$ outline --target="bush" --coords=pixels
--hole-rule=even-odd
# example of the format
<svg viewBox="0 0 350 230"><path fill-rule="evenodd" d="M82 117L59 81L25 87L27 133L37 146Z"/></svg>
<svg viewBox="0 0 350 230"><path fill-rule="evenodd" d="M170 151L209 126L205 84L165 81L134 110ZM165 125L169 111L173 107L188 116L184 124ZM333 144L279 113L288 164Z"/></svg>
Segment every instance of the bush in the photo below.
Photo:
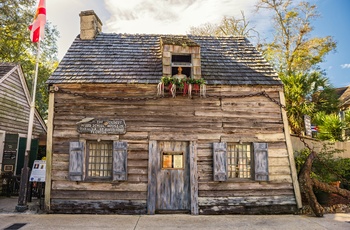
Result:
<svg viewBox="0 0 350 230"><path fill-rule="evenodd" d="M334 158L334 154L338 152L342 152L344 150L333 149L328 145L324 144L323 148L314 160L312 167L312 172L311 177L317 179L322 182L328 183L338 181L342 181L343 186L349 186L350 176L350 159ZM306 148L298 152L295 153L295 157L296 167L299 175L301 169L310 153L309 149Z"/></svg>

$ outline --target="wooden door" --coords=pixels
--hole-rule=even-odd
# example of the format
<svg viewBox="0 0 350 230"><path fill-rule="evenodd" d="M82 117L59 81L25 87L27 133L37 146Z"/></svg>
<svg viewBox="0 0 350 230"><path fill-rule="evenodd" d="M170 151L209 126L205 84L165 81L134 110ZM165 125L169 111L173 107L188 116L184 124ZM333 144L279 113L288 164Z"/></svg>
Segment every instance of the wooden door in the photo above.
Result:
<svg viewBox="0 0 350 230"><path fill-rule="evenodd" d="M159 158L157 170L156 211L160 212L164 211L169 212L190 212L191 203L190 200L190 178L189 155L189 142L169 141L160 141L157 146L157 150Z"/></svg>

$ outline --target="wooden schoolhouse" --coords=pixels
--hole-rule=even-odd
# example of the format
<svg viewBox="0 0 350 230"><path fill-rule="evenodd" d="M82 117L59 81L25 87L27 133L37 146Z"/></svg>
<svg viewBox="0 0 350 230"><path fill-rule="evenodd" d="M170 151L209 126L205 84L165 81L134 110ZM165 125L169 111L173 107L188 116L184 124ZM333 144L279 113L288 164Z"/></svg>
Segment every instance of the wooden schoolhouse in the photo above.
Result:
<svg viewBox="0 0 350 230"><path fill-rule="evenodd" d="M300 195L284 103L283 85L272 68L248 40L243 37L220 37L187 35L127 34L103 33L101 21L93 11L84 11L80 13L81 30L55 71L47 82L50 90L49 106L45 203L47 211L54 213L147 214L168 213L213 214L271 214L294 213L301 205ZM178 78L180 66L182 78Z"/></svg>

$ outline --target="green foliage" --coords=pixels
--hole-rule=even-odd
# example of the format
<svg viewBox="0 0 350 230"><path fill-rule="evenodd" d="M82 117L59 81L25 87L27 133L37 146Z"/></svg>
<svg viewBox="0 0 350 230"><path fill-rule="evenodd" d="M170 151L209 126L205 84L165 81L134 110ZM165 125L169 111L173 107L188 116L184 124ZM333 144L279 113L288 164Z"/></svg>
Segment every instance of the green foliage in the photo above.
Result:
<svg viewBox="0 0 350 230"><path fill-rule="evenodd" d="M161 82L165 85L172 84L176 84L178 86L183 87L184 83L191 84L197 84L201 85L206 84L205 80L201 78L201 79L186 78L182 79L181 80L174 77L164 76L161 78Z"/></svg>
<svg viewBox="0 0 350 230"><path fill-rule="evenodd" d="M338 95L336 93L335 89L326 85L326 87L323 87L323 90L320 90L312 94L312 102L315 103L315 111L317 112L322 111L326 113L326 114L337 113L339 110L340 104Z"/></svg>
<svg viewBox="0 0 350 230"><path fill-rule="evenodd" d="M6 62L19 63L21 66L28 83L29 90L32 91L32 83L34 78L37 48L36 44L30 41L30 33L28 26L32 23L36 8L37 0L14 0L10 1L4 0L0 0L0 62ZM59 34L56 28L48 21L45 28L45 38L41 43L41 53L39 62L39 66L37 87L36 102L37 108L45 120L47 113L47 105L48 97L46 81L57 66L58 62L56 55L57 55L57 45L56 45Z"/></svg>
<svg viewBox="0 0 350 230"><path fill-rule="evenodd" d="M312 165L311 175L310 176L319 180L326 183L337 181L344 179L350 182L350 159L334 158L334 154L344 151L342 150L335 149L330 145L324 144L322 149L317 155ZM295 161L298 174L299 173L310 153L310 149L304 149L295 153Z"/></svg>
<svg viewBox="0 0 350 230"><path fill-rule="evenodd" d="M327 114L323 111L316 113L313 119L313 121L318 127L318 131L317 138L318 138L322 140L337 141L343 141L342 132L342 131L345 127L345 122L341 121L341 120L337 114Z"/></svg>
<svg viewBox="0 0 350 230"><path fill-rule="evenodd" d="M284 84L284 92L286 100L287 113L288 117L289 123L293 132L297 134L300 134L304 128L303 123L303 119L304 115L311 115L314 110L314 105L308 98L312 92L311 85L312 83L311 76L306 74L294 74L288 75L280 74L280 78Z"/></svg>
<svg viewBox="0 0 350 230"><path fill-rule="evenodd" d="M319 132L317 136L320 140L342 141L342 130L345 128L346 124L340 120L337 114L339 101L334 89L328 82L328 79L318 72L313 72L309 74L292 74L288 75L280 74L280 78L284 84L284 89L286 100L287 113L289 124L293 132L300 135L304 129L304 115L309 115L312 119L312 123L319 127Z"/></svg>
<svg viewBox="0 0 350 230"><path fill-rule="evenodd" d="M346 126L350 128L350 110L349 110L345 112L345 116L344 120L346 124Z"/></svg>

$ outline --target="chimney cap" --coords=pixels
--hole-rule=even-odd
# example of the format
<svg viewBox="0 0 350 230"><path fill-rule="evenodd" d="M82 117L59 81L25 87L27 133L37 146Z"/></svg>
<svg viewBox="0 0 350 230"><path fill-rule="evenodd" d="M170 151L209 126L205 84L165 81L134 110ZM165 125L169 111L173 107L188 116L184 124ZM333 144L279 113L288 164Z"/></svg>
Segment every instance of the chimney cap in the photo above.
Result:
<svg viewBox="0 0 350 230"><path fill-rule="evenodd" d="M98 21L101 25L102 26L103 24L99 17L97 15L94 11L95 10L87 10L85 11L80 11L82 12L78 15L81 17L84 16L94 15Z"/></svg>

